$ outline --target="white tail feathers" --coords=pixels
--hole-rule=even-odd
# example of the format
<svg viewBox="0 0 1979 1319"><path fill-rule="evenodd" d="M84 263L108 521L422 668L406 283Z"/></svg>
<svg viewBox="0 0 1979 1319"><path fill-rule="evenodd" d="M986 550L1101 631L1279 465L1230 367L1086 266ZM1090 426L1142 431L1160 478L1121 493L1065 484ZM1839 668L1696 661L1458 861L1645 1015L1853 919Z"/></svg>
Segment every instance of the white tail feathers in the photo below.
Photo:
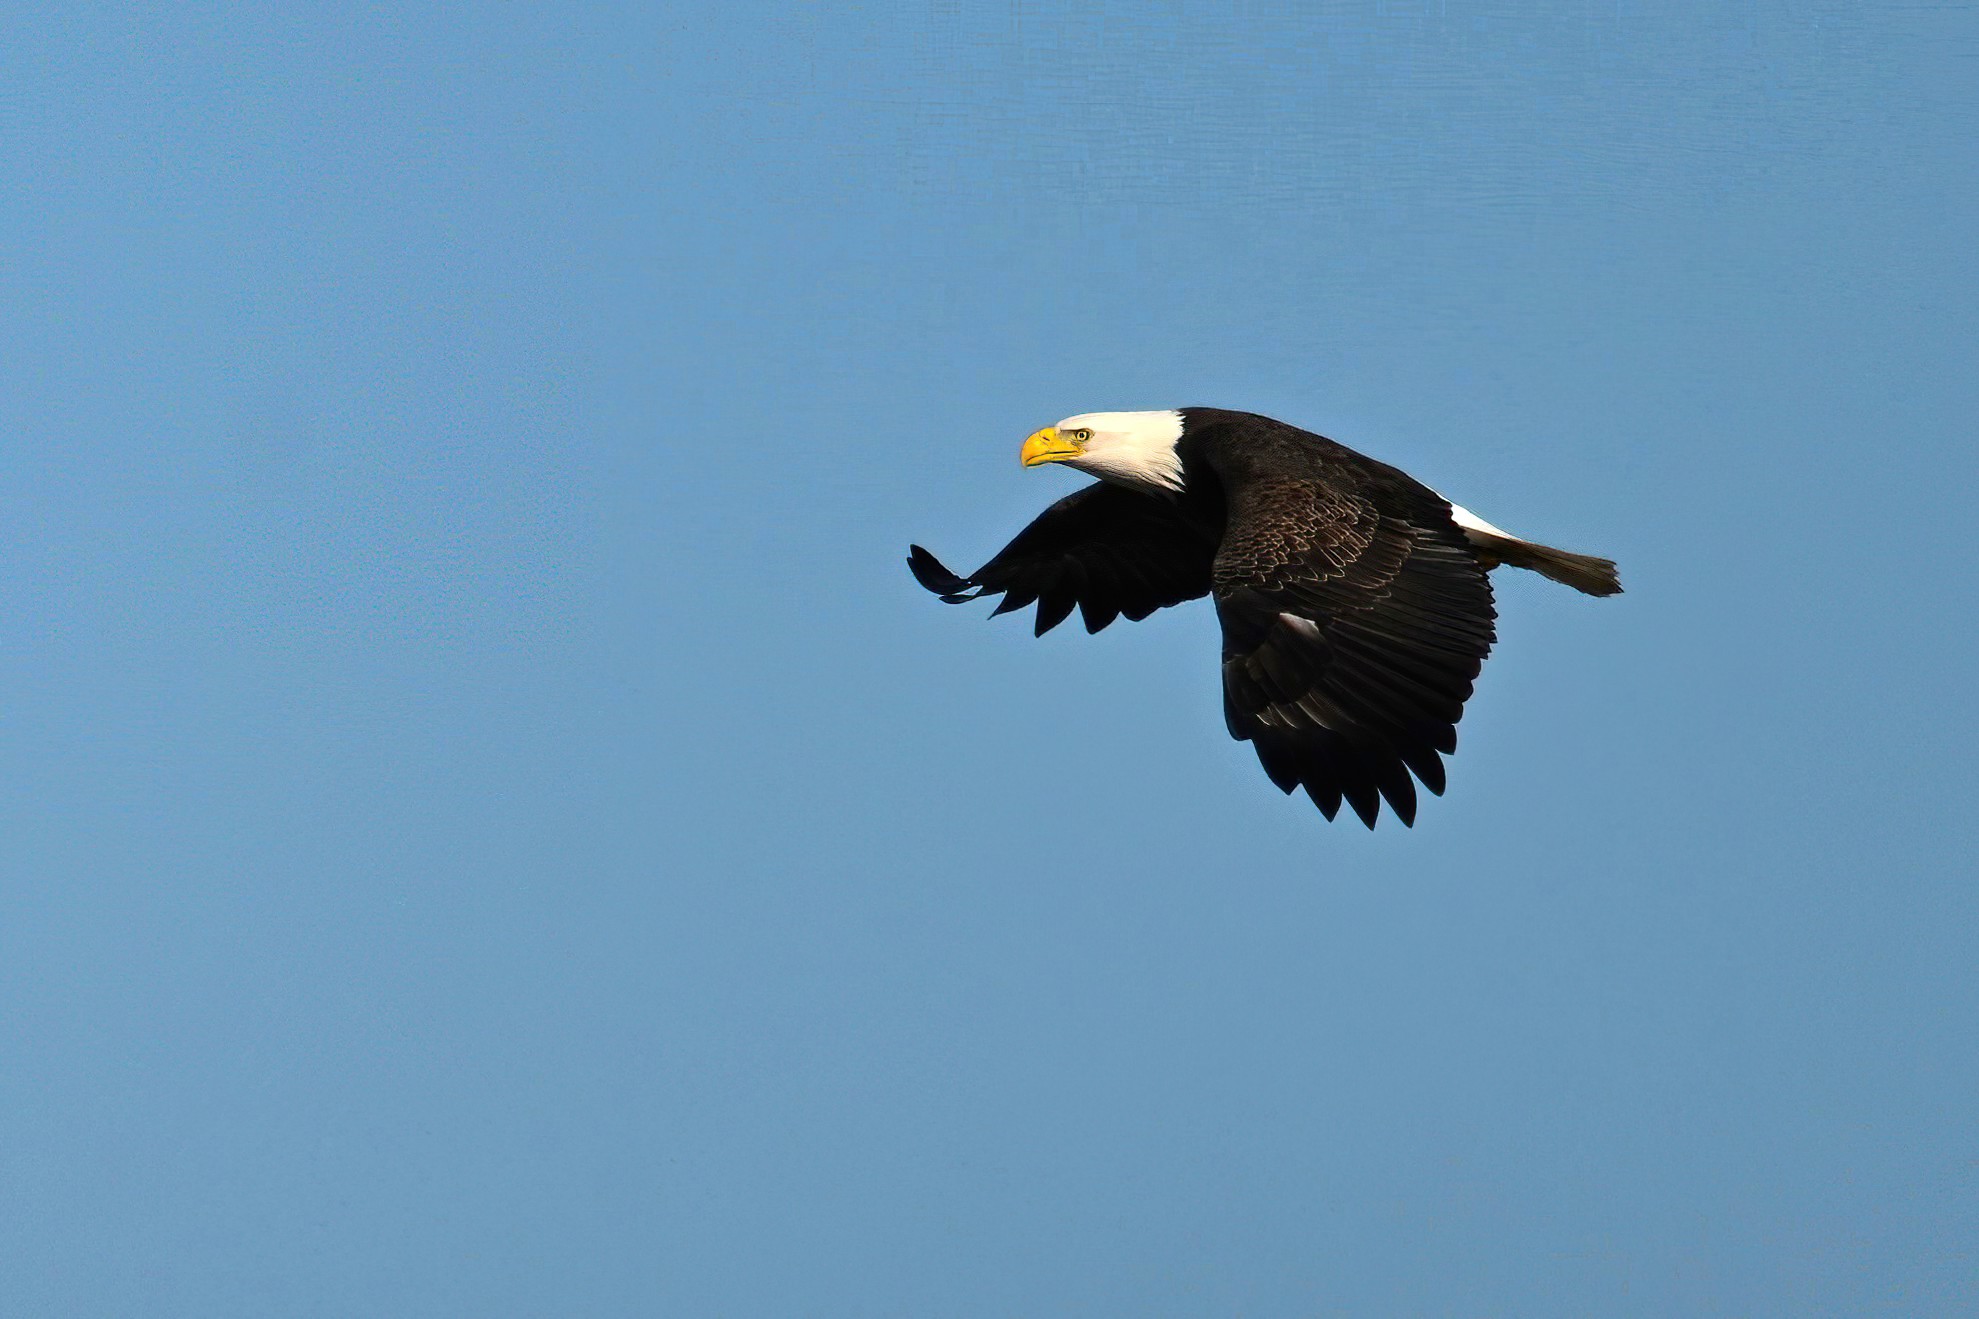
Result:
<svg viewBox="0 0 1979 1319"><path fill-rule="evenodd" d="M1491 561L1529 570L1593 596L1608 596L1620 593L1622 589L1615 562L1604 558L1572 553L1503 534L1465 527L1466 538Z"/></svg>
<svg viewBox="0 0 1979 1319"><path fill-rule="evenodd" d="M1506 538L1485 549L1494 557L1511 566L1529 569L1553 580L1593 596L1609 596L1622 592L1616 564L1609 559L1572 553L1530 542Z"/></svg>
<svg viewBox="0 0 1979 1319"><path fill-rule="evenodd" d="M1608 596L1622 592L1615 562L1607 559L1571 553L1518 538L1487 522L1460 506L1452 504L1452 517L1471 544L1482 552L1489 568L1501 563L1534 571L1550 579L1594 596Z"/></svg>
<svg viewBox="0 0 1979 1319"><path fill-rule="evenodd" d="M1452 517L1472 545L1484 553L1488 568L1502 563L1535 571L1548 578L1591 595L1606 596L1620 593L1622 589L1614 562L1605 558L1575 554L1521 539L1483 520L1468 510L1452 504Z"/></svg>

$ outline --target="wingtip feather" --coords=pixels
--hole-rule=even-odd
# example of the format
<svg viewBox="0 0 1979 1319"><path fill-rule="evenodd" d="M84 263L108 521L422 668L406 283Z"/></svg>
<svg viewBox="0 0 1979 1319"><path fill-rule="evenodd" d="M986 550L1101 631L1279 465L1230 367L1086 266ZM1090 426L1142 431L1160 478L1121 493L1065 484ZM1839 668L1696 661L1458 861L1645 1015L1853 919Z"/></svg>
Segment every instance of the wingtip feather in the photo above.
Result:
<svg viewBox="0 0 1979 1319"><path fill-rule="evenodd" d="M950 570L929 552L919 545L911 545L907 563L911 573L923 588L941 597L948 603L958 603L969 598L971 583Z"/></svg>

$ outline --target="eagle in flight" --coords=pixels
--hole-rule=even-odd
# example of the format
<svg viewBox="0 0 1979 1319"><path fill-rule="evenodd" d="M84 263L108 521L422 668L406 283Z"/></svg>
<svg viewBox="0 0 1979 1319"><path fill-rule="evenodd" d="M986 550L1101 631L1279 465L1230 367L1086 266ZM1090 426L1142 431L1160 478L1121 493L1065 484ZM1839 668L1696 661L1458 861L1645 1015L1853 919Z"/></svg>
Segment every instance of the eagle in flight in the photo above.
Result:
<svg viewBox="0 0 1979 1319"><path fill-rule="evenodd" d="M1060 462L1100 479L1052 505L975 573L962 578L916 544L907 561L917 581L949 604L1001 594L993 615L1035 604L1038 636L1079 610L1088 632L1209 594L1221 623L1224 708L1230 735L1252 744L1269 778L1287 794L1301 787L1330 821L1344 802L1372 829L1382 800L1405 826L1414 824L1417 780L1434 795L1446 787L1442 757L1456 749L1455 725L1496 637L1490 570L1502 564L1531 570L1593 596L1621 592L1614 562L1525 541L1478 518L1402 472L1318 435L1257 414L1206 408L1082 414L1033 433L1020 450L1024 466Z"/></svg>

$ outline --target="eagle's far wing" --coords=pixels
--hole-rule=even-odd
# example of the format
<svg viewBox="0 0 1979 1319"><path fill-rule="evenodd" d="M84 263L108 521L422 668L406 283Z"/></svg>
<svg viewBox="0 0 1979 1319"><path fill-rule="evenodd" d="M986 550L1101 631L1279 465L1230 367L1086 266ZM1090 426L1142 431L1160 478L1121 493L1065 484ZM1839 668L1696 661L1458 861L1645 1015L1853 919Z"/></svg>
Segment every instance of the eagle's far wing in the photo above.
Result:
<svg viewBox="0 0 1979 1319"><path fill-rule="evenodd" d="M1000 593L1004 596L992 613L1001 615L1037 601L1036 634L1041 635L1065 619L1076 605L1089 632L1097 632L1120 615L1137 622L1160 608L1208 594L1214 537L1186 519L1168 501L1097 482L1053 504L980 569L967 578L956 575L920 546L912 546L908 564L919 583L951 604Z"/></svg>
<svg viewBox="0 0 1979 1319"><path fill-rule="evenodd" d="M1398 819L1412 825L1417 804L1411 770L1433 794L1443 792L1442 754L1455 749L1455 726L1495 637L1493 596L1486 572L1440 498L1397 473L1341 480L1263 478L1232 491L1224 538L1214 564L1214 594L1224 637L1223 673L1226 717L1232 737L1252 742L1266 773L1287 794L1301 785L1330 820L1344 799L1371 829L1384 796Z"/></svg>

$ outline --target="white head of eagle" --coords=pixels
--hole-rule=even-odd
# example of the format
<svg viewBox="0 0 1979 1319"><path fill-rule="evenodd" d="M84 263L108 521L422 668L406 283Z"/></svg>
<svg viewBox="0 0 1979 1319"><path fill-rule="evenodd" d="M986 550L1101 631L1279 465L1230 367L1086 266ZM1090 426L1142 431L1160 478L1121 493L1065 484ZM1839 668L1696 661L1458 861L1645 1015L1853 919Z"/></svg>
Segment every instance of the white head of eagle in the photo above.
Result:
<svg viewBox="0 0 1979 1319"><path fill-rule="evenodd" d="M1251 743L1268 778L1285 793L1303 789L1329 820L1346 805L1371 828L1384 802L1403 825L1416 819L1418 782L1432 795L1445 790L1444 758L1456 748L1456 726L1497 634L1489 571L1504 565L1527 569L1595 596L1621 591L1613 562L1520 539L1473 515L1402 472L1319 435L1254 413L1193 408L1076 414L1030 435L1019 454L1025 467L1060 463L1102 479L1056 501L975 573L963 578L917 545L907 561L916 580L950 604L999 594L998 615L1036 604L1039 635L1079 611L1089 632L1209 595L1222 631L1221 682L1226 725L1234 738Z"/></svg>
<svg viewBox="0 0 1979 1319"><path fill-rule="evenodd" d="M1100 412L1075 415L1031 434L1019 454L1025 467L1055 462L1143 493L1175 493L1183 489L1183 467L1176 449L1185 428L1181 411L1173 410Z"/></svg>

